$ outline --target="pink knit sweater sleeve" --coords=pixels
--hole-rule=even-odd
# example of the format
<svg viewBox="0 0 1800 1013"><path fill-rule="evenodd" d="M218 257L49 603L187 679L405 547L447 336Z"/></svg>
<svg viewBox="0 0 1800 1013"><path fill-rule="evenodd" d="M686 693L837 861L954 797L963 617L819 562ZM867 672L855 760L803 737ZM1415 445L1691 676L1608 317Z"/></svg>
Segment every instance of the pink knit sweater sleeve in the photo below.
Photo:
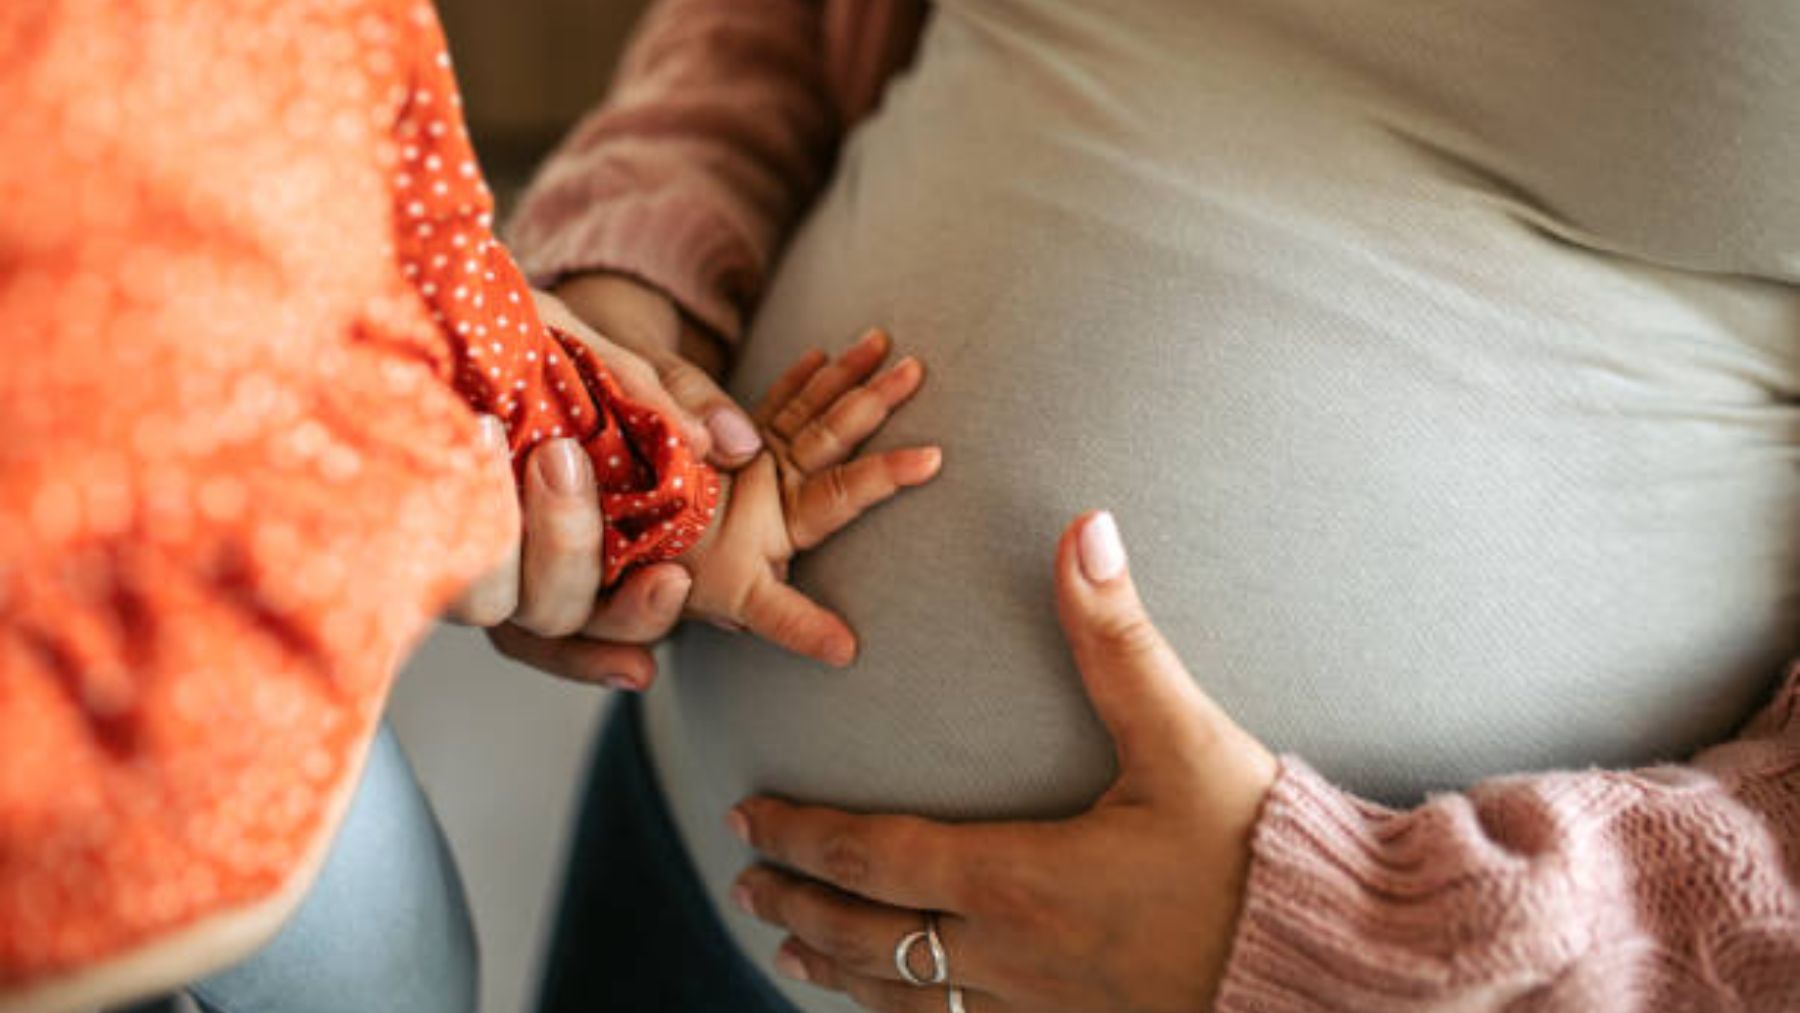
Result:
<svg viewBox="0 0 1800 1013"><path fill-rule="evenodd" d="M1625 772L1586 771L1500 778L1403 812L1370 805L1328 784L1301 762L1287 757L1254 835L1252 868L1234 950L1218 1005L1224 1011L1597 1010L1800 1010L1800 666L1794 667L1772 702L1732 741L1703 751L1688 764Z"/></svg>
<svg viewBox="0 0 1800 1013"><path fill-rule="evenodd" d="M607 269L635 276L665 291L690 314L729 340L737 338L789 233L828 177L843 130L872 106L884 80L909 56L923 10L917 0L657 0L646 13L605 103L581 123L542 169L512 222L511 243L532 282L547 286L570 274Z"/></svg>

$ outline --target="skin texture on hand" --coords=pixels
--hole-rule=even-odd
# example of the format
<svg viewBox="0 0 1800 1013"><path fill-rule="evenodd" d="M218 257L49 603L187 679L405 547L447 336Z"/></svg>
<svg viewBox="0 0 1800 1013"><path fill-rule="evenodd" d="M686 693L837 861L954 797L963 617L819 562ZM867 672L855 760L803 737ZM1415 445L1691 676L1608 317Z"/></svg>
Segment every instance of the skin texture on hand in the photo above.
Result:
<svg viewBox="0 0 1800 1013"><path fill-rule="evenodd" d="M527 461L521 501L522 533L503 563L463 591L445 617L455 623L486 627L490 639L504 655L559 677L625 689L641 689L655 677L655 661L647 646L664 637L678 621L692 581L684 567L671 561L632 571L609 595L599 598L602 525L597 491L586 455L570 440L555 440L538 447ZM496 467L511 477L511 462L498 421L493 419L491 435L484 420L484 434Z"/></svg>
<svg viewBox="0 0 1800 1013"><path fill-rule="evenodd" d="M681 558L695 576L688 613L728 628L743 628L790 650L839 667L853 661L857 644L848 624L786 583L788 564L797 552L813 547L901 489L929 482L941 467L941 452L935 447L908 448L853 458L854 453L923 382L923 367L909 356L875 377L891 346L886 334L872 330L835 361L810 352L778 379L756 414L766 449L730 479L722 514L704 539Z"/></svg>
<svg viewBox="0 0 1800 1013"><path fill-rule="evenodd" d="M728 365L727 346L681 311L673 301L659 291L632 278L610 272L573 276L554 290L569 312L610 340L632 351L655 370L659 384L704 433L694 445L711 463L727 471L743 465L760 449L760 437L749 418L718 385Z"/></svg>
<svg viewBox="0 0 1800 1013"><path fill-rule="evenodd" d="M938 448L912 448L851 460L852 453L922 384L923 368L909 357L871 380L889 352L887 335L873 331L833 363L820 353L809 353L775 384L752 421L719 389L712 375L688 362L674 348L723 348L705 340L663 295L628 278L600 274L574 279L558 290L576 302L538 293L542 319L581 339L611 369L628 395L677 419L695 448L709 448L711 460L742 471L722 477L726 498L707 536L679 560L638 570L608 597L600 597L599 546L603 528L590 461L571 440L550 440L533 452L524 473L522 546L500 568L465 593L450 614L454 620L490 627L490 638L504 655L560 676L626 689L643 689L656 675L648 645L665 636L683 614L751 632L828 664L847 665L855 656L855 639L845 622L785 584L789 561L897 491L932 479L942 463ZM498 456L504 457L504 433L487 434ZM608 338L629 334L630 349ZM609 328L604 337L587 324Z"/></svg>
<svg viewBox="0 0 1800 1013"><path fill-rule="evenodd" d="M599 500L592 482L551 483L560 466L577 471L591 467L571 441L550 441L534 453L562 459L527 462L524 495L525 544L537 544L539 552L522 552L471 593L484 606L472 623L486 626L493 645L506 657L560 677L634 691L648 687L657 669L648 646L666 636L680 620L693 580L684 566L669 561L630 572L612 593L601 598L598 572L578 560L599 557ZM628 394L677 420L694 450L725 472L741 466L761 450L760 436L747 416L716 384L724 365L723 344L706 337L661 293L624 276L599 274L573 277L552 296L540 293L536 302L545 321L584 341L614 374ZM535 603L523 621L506 622L518 601Z"/></svg>
<svg viewBox="0 0 1800 1013"><path fill-rule="evenodd" d="M953 984L962 988L968 1013L1009 1010L1180 1013L1208 1008L1223 976L1249 869L1251 831L1278 770L1275 756L1233 722L1200 690L1146 614L1128 575L1125 554L1110 515L1094 513L1076 522L1062 537L1056 564L1057 610L1091 701L1115 742L1121 772L1114 784L1088 812L1063 821L948 824L905 816L859 815L764 797L745 801L728 816L732 830L769 860L743 873L732 894L739 908L790 933L773 960L778 973L846 994L869 1010L937 1013L946 1007L944 991L902 983L892 960L896 942L923 925L923 911L937 911Z"/></svg>
<svg viewBox="0 0 1800 1013"><path fill-rule="evenodd" d="M464 591L447 615L451 621L487 627L491 641L506 656L561 677L627 689L642 689L655 677L655 661L647 646L664 637L679 620L692 581L684 566L664 562L632 572L608 596L600 597L600 549L603 524L591 463L573 439L547 440L527 460L521 492L521 540L500 566ZM680 421L685 434L705 447L709 432L664 389L658 371L634 353L598 335L553 297L538 293L538 307L545 321L584 342L613 372L621 387L634 399ZM484 436L497 468L508 467L503 427L484 422Z"/></svg>

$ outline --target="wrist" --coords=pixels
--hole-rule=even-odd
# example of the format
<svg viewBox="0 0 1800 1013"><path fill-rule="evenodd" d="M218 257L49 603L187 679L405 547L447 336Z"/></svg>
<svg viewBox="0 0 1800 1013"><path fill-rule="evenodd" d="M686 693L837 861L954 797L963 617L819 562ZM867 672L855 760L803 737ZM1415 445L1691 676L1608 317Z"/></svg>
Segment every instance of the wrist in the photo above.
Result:
<svg viewBox="0 0 1800 1013"><path fill-rule="evenodd" d="M639 352L654 351L669 353L679 351L680 313L670 298L650 285L624 274L604 270L569 276L556 285L553 292L578 317L608 339Z"/></svg>
<svg viewBox="0 0 1800 1013"><path fill-rule="evenodd" d="M690 314L658 287L630 275L605 269L569 276L557 285L552 292L582 320L604 336L636 352L652 356L672 354L681 357L717 380L729 364L728 344Z"/></svg>

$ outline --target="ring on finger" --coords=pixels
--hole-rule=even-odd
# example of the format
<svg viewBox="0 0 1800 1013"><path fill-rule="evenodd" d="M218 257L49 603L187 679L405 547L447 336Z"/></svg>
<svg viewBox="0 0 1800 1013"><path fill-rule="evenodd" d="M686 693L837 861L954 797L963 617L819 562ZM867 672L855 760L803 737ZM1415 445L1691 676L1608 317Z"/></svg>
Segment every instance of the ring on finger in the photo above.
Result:
<svg viewBox="0 0 1800 1013"><path fill-rule="evenodd" d="M894 953L895 966L904 981L915 986L922 987L946 984L950 977L948 956L938 931L938 919L936 913L926 913L924 928L907 934L897 944ZM925 943L932 962L932 969L928 976L921 977L913 971L910 959L912 949L921 942Z"/></svg>

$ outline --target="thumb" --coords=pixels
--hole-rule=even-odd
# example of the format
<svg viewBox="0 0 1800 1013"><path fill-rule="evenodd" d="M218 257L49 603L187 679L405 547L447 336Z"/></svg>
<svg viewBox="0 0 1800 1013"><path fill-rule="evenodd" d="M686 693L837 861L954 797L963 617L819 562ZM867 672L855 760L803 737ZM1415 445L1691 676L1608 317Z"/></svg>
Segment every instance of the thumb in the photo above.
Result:
<svg viewBox="0 0 1800 1013"><path fill-rule="evenodd" d="M1213 761L1219 745L1250 740L1194 683L1184 665L1151 621L1130 577L1125 550L1114 518L1105 511L1082 515L1065 531L1059 545L1056 568L1058 614L1092 704L1115 741L1122 780L1151 776L1167 771L1189 774Z"/></svg>
<svg viewBox="0 0 1800 1013"><path fill-rule="evenodd" d="M579 342L601 362L626 396L660 415L681 432L697 457L705 458L711 451L711 434L702 421L688 412L665 387L658 368L639 351L603 335L584 315L577 313L557 295L533 289L532 296L541 321Z"/></svg>
<svg viewBox="0 0 1800 1013"><path fill-rule="evenodd" d="M700 420L710 438L710 461L719 467L734 468L745 463L762 448L762 440L750 418L703 369L674 352L657 351L646 354L666 389L675 401L690 417Z"/></svg>

